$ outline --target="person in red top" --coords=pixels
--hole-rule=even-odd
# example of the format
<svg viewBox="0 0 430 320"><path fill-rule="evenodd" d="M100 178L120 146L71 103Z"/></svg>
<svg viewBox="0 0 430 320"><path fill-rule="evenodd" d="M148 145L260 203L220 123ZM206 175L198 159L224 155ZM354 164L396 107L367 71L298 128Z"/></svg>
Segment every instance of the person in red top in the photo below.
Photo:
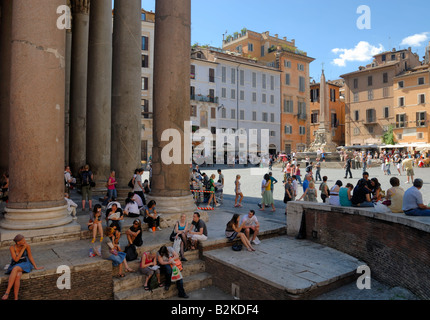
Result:
<svg viewBox="0 0 430 320"><path fill-rule="evenodd" d="M157 264L156 258L156 254L152 252L143 252L141 260L139 270L145 277L144 289L148 291L150 289L148 285L149 279L155 274L157 278L160 287L164 286L162 285L160 279L160 270Z"/></svg>

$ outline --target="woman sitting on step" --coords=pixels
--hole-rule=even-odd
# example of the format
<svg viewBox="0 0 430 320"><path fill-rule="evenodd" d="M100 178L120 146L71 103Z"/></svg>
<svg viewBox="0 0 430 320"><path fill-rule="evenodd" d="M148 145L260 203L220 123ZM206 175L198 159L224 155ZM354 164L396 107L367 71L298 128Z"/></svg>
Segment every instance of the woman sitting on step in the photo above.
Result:
<svg viewBox="0 0 430 320"><path fill-rule="evenodd" d="M119 251L118 245L115 245L114 233L115 229L107 226L105 233L105 237L102 244L101 249L101 254L103 259L111 260L114 267L119 266L119 270L118 277L123 277L125 276L122 271L124 265L126 272L135 272L128 265L126 259L126 253Z"/></svg>
<svg viewBox="0 0 430 320"><path fill-rule="evenodd" d="M145 277L144 289L148 291L150 290L149 283L150 278L155 275L156 276L158 281L159 287L163 287L163 284L161 284L160 275L160 269L157 264L156 257L156 253L152 252L143 252L139 268L140 273L144 275Z"/></svg>
<svg viewBox="0 0 430 320"><path fill-rule="evenodd" d="M240 231L244 228L244 223L241 224L243 225L239 225L240 218L240 214L234 214L232 218L227 224L226 228L225 233L226 236L229 241L233 241L238 238L239 238L246 247L248 251L255 251L255 250L252 246L249 240L243 232Z"/></svg>

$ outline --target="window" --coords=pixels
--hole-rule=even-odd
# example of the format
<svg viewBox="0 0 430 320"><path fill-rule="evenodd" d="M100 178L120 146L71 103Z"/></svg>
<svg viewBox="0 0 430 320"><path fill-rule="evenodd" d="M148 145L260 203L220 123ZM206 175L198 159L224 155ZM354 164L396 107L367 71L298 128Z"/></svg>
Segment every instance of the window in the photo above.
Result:
<svg viewBox="0 0 430 320"><path fill-rule="evenodd" d="M270 135L271 137L275 137L276 135L276 131L270 131Z"/></svg>
<svg viewBox="0 0 430 320"><path fill-rule="evenodd" d="M359 121L359 110L355 110L354 113L354 121Z"/></svg>
<svg viewBox="0 0 430 320"><path fill-rule="evenodd" d="M266 99L266 95L264 92L262 95L262 103L266 103L267 97Z"/></svg>
<svg viewBox="0 0 430 320"><path fill-rule="evenodd" d="M287 134L292 134L292 126L290 125L285 125L284 128L284 133Z"/></svg>
<svg viewBox="0 0 430 320"><path fill-rule="evenodd" d="M301 119L305 119L306 115L306 102L302 101L298 101L298 110L299 118Z"/></svg>
<svg viewBox="0 0 430 320"><path fill-rule="evenodd" d="M383 98L385 98L389 97L389 92L390 88L388 87L384 87L383 90Z"/></svg>
<svg viewBox="0 0 430 320"><path fill-rule="evenodd" d="M236 119L236 110L235 109L231 109L231 119Z"/></svg>
<svg viewBox="0 0 430 320"><path fill-rule="evenodd" d="M194 100L195 98L195 88L194 86L190 86L190 94L191 100Z"/></svg>
<svg viewBox="0 0 430 320"><path fill-rule="evenodd" d="M226 83L226 67L222 67L222 83Z"/></svg>
<svg viewBox="0 0 430 320"><path fill-rule="evenodd" d="M248 43L248 50L249 52L253 52L254 50L253 44L252 43Z"/></svg>
<svg viewBox="0 0 430 320"><path fill-rule="evenodd" d="M305 78L303 77L299 77L299 91L301 92L305 92Z"/></svg>
<svg viewBox="0 0 430 320"><path fill-rule="evenodd" d="M398 88L403 88L404 86L404 81L399 81L398 84Z"/></svg>
<svg viewBox="0 0 430 320"><path fill-rule="evenodd" d="M290 74L286 73L288 74L285 74L285 83L286 85L290 85Z"/></svg>
<svg viewBox="0 0 430 320"><path fill-rule="evenodd" d="M388 73L383 73L383 83L388 83Z"/></svg>
<svg viewBox="0 0 430 320"><path fill-rule="evenodd" d="M216 108L211 108L211 119L216 119Z"/></svg>
<svg viewBox="0 0 430 320"><path fill-rule="evenodd" d="M373 95L373 90L371 89L372 90L368 90L368 100L373 100L374 96Z"/></svg>
<svg viewBox="0 0 430 320"><path fill-rule="evenodd" d="M149 56L147 55L142 55L142 68L148 68L149 66Z"/></svg>
<svg viewBox="0 0 430 320"><path fill-rule="evenodd" d="M359 102L359 93L357 92L352 95L354 95L353 98L354 103L355 102Z"/></svg>
<svg viewBox="0 0 430 320"><path fill-rule="evenodd" d="M240 110L240 120L244 120L245 118L245 111L244 110Z"/></svg>
<svg viewBox="0 0 430 320"><path fill-rule="evenodd" d="M275 88L275 78L276 77L272 76L270 78L270 84L271 90L274 90Z"/></svg>
<svg viewBox="0 0 430 320"><path fill-rule="evenodd" d="M195 65L191 65L190 72L190 77L191 79L195 79L195 75L196 71Z"/></svg>
<svg viewBox="0 0 430 320"><path fill-rule="evenodd" d="M397 114L396 117L396 128L405 128L406 126L406 114Z"/></svg>
<svg viewBox="0 0 430 320"><path fill-rule="evenodd" d="M268 114L266 113L262 113L262 121L267 122L268 122Z"/></svg>
<svg viewBox="0 0 430 320"><path fill-rule="evenodd" d="M319 100L319 90L317 87L316 89L312 89L311 92L311 102L318 102Z"/></svg>
<svg viewBox="0 0 430 320"><path fill-rule="evenodd" d="M227 109L223 108L221 110L221 118L225 119L226 117L226 110Z"/></svg>
<svg viewBox="0 0 430 320"><path fill-rule="evenodd" d="M374 127L373 126L369 126L367 127L368 133L373 134L374 132Z"/></svg>
<svg viewBox="0 0 430 320"><path fill-rule="evenodd" d="M354 128L353 133L355 135L360 135L361 131L360 133L360 128Z"/></svg>
<svg viewBox="0 0 430 320"><path fill-rule="evenodd" d="M148 90L148 77L143 77L142 80L142 90L146 90L144 91Z"/></svg>
<svg viewBox="0 0 430 320"><path fill-rule="evenodd" d="M241 86L244 86L245 77L245 73L244 70L240 70L239 74L240 80L239 78L240 82L239 80Z"/></svg>
<svg viewBox="0 0 430 320"><path fill-rule="evenodd" d="M383 63L384 62L386 61L386 55L382 55L381 58Z"/></svg>
<svg viewBox="0 0 430 320"><path fill-rule="evenodd" d="M418 85L424 85L425 84L425 80L424 77L420 77L422 78L418 78Z"/></svg>
<svg viewBox="0 0 430 320"><path fill-rule="evenodd" d="M233 67L231 70L231 84L235 84L236 82L236 71Z"/></svg>
<svg viewBox="0 0 430 320"><path fill-rule="evenodd" d="M193 117L197 117L197 106L193 105L191 107L190 113L191 111L190 116Z"/></svg>
<svg viewBox="0 0 430 320"><path fill-rule="evenodd" d="M290 99L284 99L284 113L293 113L294 111L293 104L294 104L292 99L291 101L291 97Z"/></svg>
<svg viewBox="0 0 430 320"><path fill-rule="evenodd" d="M368 76L368 86L372 86L373 84L373 77L372 76Z"/></svg>
<svg viewBox="0 0 430 320"><path fill-rule="evenodd" d="M384 106L383 113L385 119L389 118L389 108L387 105L385 108Z"/></svg>
<svg viewBox="0 0 430 320"><path fill-rule="evenodd" d="M291 61L285 60L284 61L284 67L289 68L291 68Z"/></svg>
<svg viewBox="0 0 430 320"><path fill-rule="evenodd" d="M400 107L405 106L405 98L403 97L399 97L398 102L398 106Z"/></svg>
<svg viewBox="0 0 430 320"><path fill-rule="evenodd" d="M391 59L392 61L396 60L396 55L394 54L391 55Z"/></svg>
<svg viewBox="0 0 430 320"><path fill-rule="evenodd" d="M149 42L149 38L146 36L142 36L142 50L146 51L150 48L148 46Z"/></svg>
<svg viewBox="0 0 430 320"><path fill-rule="evenodd" d="M215 81L215 70L211 68L209 70L209 82L214 83Z"/></svg>
<svg viewBox="0 0 430 320"><path fill-rule="evenodd" d="M313 111L311 115L311 122L312 124L316 124L319 123L319 111Z"/></svg>
<svg viewBox="0 0 430 320"><path fill-rule="evenodd" d="M270 95L270 102L272 105L275 104L275 96L274 95Z"/></svg>
<svg viewBox="0 0 430 320"><path fill-rule="evenodd" d="M425 127L426 125L426 112L417 112L416 115L416 126L419 127Z"/></svg>
<svg viewBox="0 0 430 320"><path fill-rule="evenodd" d="M252 94L252 102L257 102L257 94L258 93L254 92Z"/></svg>
<svg viewBox="0 0 430 320"><path fill-rule="evenodd" d="M255 88L257 87L257 75L254 71L252 74L252 87Z"/></svg>
<svg viewBox="0 0 430 320"><path fill-rule="evenodd" d="M372 123L376 122L376 110L374 109L367 109L366 112L366 122L368 123Z"/></svg>
<svg viewBox="0 0 430 320"><path fill-rule="evenodd" d="M257 121L257 112L253 111L252 114L252 119L253 121Z"/></svg>
<svg viewBox="0 0 430 320"><path fill-rule="evenodd" d="M245 100L245 92L242 90L240 90L240 100L243 101Z"/></svg>
<svg viewBox="0 0 430 320"><path fill-rule="evenodd" d="M357 78L353 80L354 84L353 85L354 89L358 89L358 79Z"/></svg>
<svg viewBox="0 0 430 320"><path fill-rule="evenodd" d="M209 102L210 102L214 103L215 101L215 90L213 89L209 89Z"/></svg>
<svg viewBox="0 0 430 320"><path fill-rule="evenodd" d="M301 135L305 135L306 133L306 127L303 126L299 126L299 134Z"/></svg>
<svg viewBox="0 0 430 320"><path fill-rule="evenodd" d="M336 102L336 89L330 89L330 101L335 102Z"/></svg>
<svg viewBox="0 0 430 320"><path fill-rule="evenodd" d="M298 70L300 71L304 71L305 69L304 65L299 63L298 64Z"/></svg>
<svg viewBox="0 0 430 320"><path fill-rule="evenodd" d="M339 124L338 122L337 115L335 112L332 112L331 115L331 128L337 128Z"/></svg>
<svg viewBox="0 0 430 320"><path fill-rule="evenodd" d="M424 135L423 132L418 132L417 135L417 139L424 139Z"/></svg>
<svg viewBox="0 0 430 320"><path fill-rule="evenodd" d="M222 88L221 91L221 96L222 98L226 98L226 88Z"/></svg>
<svg viewBox="0 0 430 320"><path fill-rule="evenodd" d="M273 124L275 121L275 115L276 114L272 113L270 115L270 120Z"/></svg>
<svg viewBox="0 0 430 320"><path fill-rule="evenodd" d="M261 45L260 51L261 49L261 54L260 52L261 57L264 57L265 55L265 49L264 44L262 47Z"/></svg>
<svg viewBox="0 0 430 320"><path fill-rule="evenodd" d="M230 99L231 98L232 99L236 99L236 90L235 89L231 89Z"/></svg>
<svg viewBox="0 0 430 320"><path fill-rule="evenodd" d="M262 88L265 89L266 89L266 74L262 74Z"/></svg>
<svg viewBox="0 0 430 320"><path fill-rule="evenodd" d="M425 94L419 94L418 97L418 104L424 104L426 103L425 98Z"/></svg>

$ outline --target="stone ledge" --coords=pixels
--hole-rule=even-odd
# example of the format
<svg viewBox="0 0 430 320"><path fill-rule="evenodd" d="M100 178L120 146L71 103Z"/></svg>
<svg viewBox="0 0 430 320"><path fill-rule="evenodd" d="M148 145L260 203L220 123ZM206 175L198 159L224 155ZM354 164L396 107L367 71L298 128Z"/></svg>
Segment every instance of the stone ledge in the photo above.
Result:
<svg viewBox="0 0 430 320"><path fill-rule="evenodd" d="M288 202L287 219L287 234L291 236L295 236L299 233L303 210L310 209L317 210L328 213L333 212L354 215L358 215L374 219L400 224L419 230L430 233L430 217L417 217L407 216L403 213L377 213L374 209L368 208L348 207L334 206L323 203L319 203L298 201Z"/></svg>

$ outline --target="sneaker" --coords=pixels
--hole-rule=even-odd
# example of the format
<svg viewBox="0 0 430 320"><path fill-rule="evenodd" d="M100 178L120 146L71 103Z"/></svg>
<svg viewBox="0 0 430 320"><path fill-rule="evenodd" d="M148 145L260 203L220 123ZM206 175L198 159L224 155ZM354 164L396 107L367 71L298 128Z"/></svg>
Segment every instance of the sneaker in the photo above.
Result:
<svg viewBox="0 0 430 320"><path fill-rule="evenodd" d="M147 229L150 230L148 231L152 233L153 232L152 228Z"/></svg>
<svg viewBox="0 0 430 320"><path fill-rule="evenodd" d="M218 203L217 202L216 207L219 207L221 205Z"/></svg>
<svg viewBox="0 0 430 320"><path fill-rule="evenodd" d="M259 202L258 204L258 207L261 208L262 208L262 206Z"/></svg>
<svg viewBox="0 0 430 320"><path fill-rule="evenodd" d="M157 229L159 231L163 230L158 226Z"/></svg>

